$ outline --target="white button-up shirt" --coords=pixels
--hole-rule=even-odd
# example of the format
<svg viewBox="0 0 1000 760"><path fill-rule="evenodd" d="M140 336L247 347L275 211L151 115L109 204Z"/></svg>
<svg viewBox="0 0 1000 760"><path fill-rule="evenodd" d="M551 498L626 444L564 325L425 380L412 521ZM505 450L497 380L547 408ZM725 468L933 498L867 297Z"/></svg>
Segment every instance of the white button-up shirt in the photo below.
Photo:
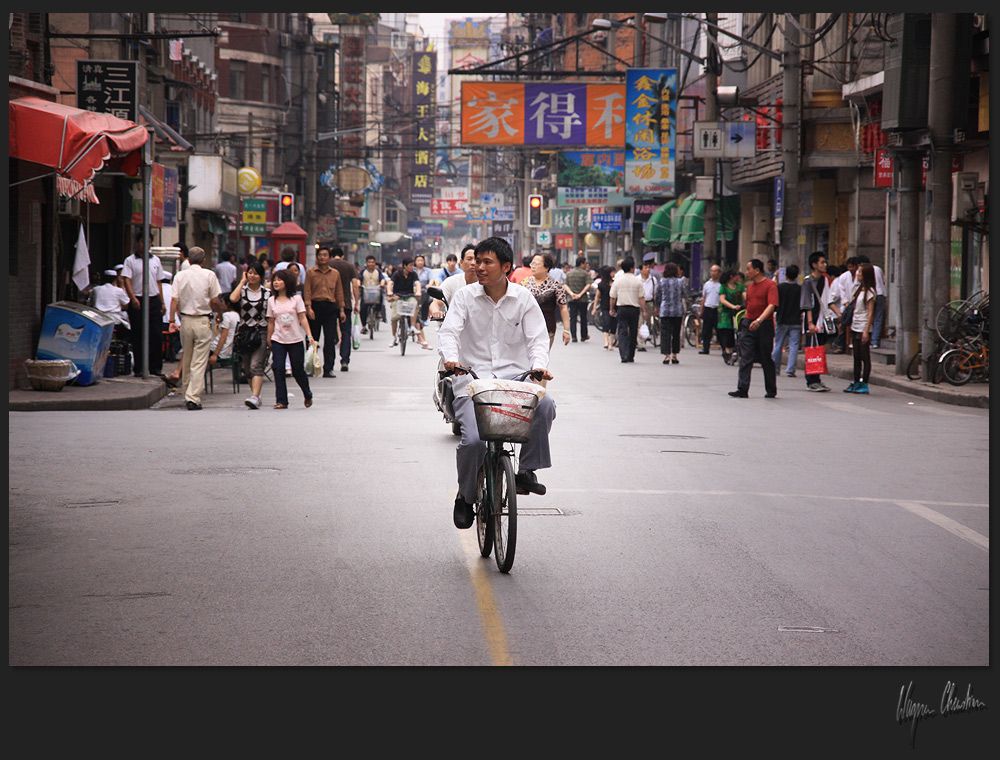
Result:
<svg viewBox="0 0 1000 760"><path fill-rule="evenodd" d="M456 292L438 334L438 352L444 362L458 362L464 366L472 368L478 377L510 379L529 369L547 368L549 359L549 338L543 314L534 296L525 288L508 283L506 293L495 303L479 282L466 285ZM460 392L472 378L468 375L455 376L453 387L456 393Z"/></svg>

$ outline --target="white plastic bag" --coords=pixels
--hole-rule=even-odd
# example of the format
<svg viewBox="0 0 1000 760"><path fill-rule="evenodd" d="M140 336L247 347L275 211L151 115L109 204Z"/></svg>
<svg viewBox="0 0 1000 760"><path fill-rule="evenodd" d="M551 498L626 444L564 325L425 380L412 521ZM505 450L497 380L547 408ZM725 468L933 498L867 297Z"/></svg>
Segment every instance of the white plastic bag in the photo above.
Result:
<svg viewBox="0 0 1000 760"><path fill-rule="evenodd" d="M317 343L309 346L306 351L305 360L305 369L307 374L314 377L322 376L324 360L322 347Z"/></svg>
<svg viewBox="0 0 1000 760"><path fill-rule="evenodd" d="M648 326L644 323L639 326L638 333L638 338L644 341L649 339L650 335L650 331Z"/></svg>
<svg viewBox="0 0 1000 760"><path fill-rule="evenodd" d="M360 349L361 343L361 329L360 318L358 314L354 312L352 323L352 348L356 350Z"/></svg>

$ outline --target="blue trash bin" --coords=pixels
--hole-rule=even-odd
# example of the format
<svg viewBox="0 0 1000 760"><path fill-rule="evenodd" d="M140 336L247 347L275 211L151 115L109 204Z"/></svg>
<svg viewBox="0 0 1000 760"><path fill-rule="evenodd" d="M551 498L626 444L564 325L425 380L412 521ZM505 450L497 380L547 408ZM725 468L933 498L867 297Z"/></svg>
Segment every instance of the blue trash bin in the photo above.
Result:
<svg viewBox="0 0 1000 760"><path fill-rule="evenodd" d="M79 372L73 382L82 385L89 385L98 381L104 374L107 357L114 329L114 322L110 316L94 308L73 302L60 301L47 306L41 329L36 356L39 360L66 359L72 361Z"/></svg>

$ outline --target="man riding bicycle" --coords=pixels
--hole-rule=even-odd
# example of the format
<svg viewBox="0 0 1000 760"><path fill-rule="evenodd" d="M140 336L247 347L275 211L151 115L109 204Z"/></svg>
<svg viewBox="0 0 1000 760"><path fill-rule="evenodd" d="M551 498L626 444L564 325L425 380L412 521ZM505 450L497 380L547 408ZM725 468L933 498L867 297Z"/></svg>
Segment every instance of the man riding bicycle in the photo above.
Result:
<svg viewBox="0 0 1000 760"><path fill-rule="evenodd" d="M367 255L365 265L361 273L361 294L362 298L360 316L363 334L367 333L368 313L371 309L375 309L377 314L381 317L382 301L382 294L386 287L387 278L378 266L374 255Z"/></svg>
<svg viewBox="0 0 1000 760"><path fill-rule="evenodd" d="M396 340L398 321L401 317L398 313L398 304L401 299L411 300L418 304L422 294L420 282L418 277L414 270L414 260L408 257L403 259L401 269L394 272L387 285L387 293L388 299L391 304L391 324L393 339L390 348L398 345ZM412 328L418 336L418 343L424 348L431 349L425 338L422 326L419 320L419 308L409 318Z"/></svg>
<svg viewBox="0 0 1000 760"><path fill-rule="evenodd" d="M439 352L446 370L469 367L481 378L515 379L528 370L539 371L543 380L554 379L547 368L549 357L549 339L544 317L535 297L525 288L515 286L507 279L513 264L513 250L504 238L490 237L479 243L475 250L477 281L456 291L439 332ZM455 377L455 416L461 426L461 439L456 450L458 492L454 507L454 522L457 528L468 528L473 524L478 474L488 445L479 438L473 399L464 391L470 379L468 375ZM538 402L532 422L530 439L521 446L519 470L515 477L517 493L545 494L545 486L537 481L535 470L551 467L549 436L556 405L547 392Z"/></svg>

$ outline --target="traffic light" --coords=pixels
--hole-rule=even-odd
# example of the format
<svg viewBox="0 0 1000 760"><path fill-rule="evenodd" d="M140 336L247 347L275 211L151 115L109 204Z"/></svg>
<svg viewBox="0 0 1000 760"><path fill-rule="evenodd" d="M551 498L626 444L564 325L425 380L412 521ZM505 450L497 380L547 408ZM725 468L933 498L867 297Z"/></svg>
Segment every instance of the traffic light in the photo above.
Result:
<svg viewBox="0 0 1000 760"><path fill-rule="evenodd" d="M289 222L293 220L294 212L294 194L290 193L281 193L279 200L279 215L280 223Z"/></svg>
<svg viewBox="0 0 1000 760"><path fill-rule="evenodd" d="M543 199L541 195L528 195L528 227L540 227L542 224L542 215Z"/></svg>

